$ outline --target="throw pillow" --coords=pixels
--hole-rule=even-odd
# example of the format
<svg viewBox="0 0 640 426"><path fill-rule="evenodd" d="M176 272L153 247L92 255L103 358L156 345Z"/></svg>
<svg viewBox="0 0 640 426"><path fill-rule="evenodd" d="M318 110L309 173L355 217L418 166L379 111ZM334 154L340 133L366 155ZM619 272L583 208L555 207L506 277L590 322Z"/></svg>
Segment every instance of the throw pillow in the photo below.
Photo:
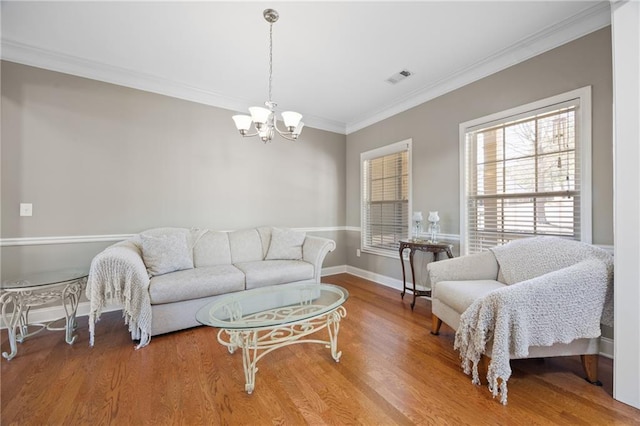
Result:
<svg viewBox="0 0 640 426"><path fill-rule="evenodd" d="M306 233L289 229L273 228L269 248L266 256L266 260L298 260L302 259L302 246L306 237Z"/></svg>
<svg viewBox="0 0 640 426"><path fill-rule="evenodd" d="M141 234L143 260L150 276L160 275L175 271L193 268L193 261L192 252L189 246L185 233L175 233L157 236Z"/></svg>

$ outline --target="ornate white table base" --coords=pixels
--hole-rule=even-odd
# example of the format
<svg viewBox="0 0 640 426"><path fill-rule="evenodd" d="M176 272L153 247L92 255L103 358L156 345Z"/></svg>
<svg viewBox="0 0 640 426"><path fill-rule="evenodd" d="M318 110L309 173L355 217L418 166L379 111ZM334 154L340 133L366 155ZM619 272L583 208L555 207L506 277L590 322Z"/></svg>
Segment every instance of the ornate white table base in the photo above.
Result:
<svg viewBox="0 0 640 426"><path fill-rule="evenodd" d="M248 394L252 393L255 387L255 375L258 370L256 364L261 358L272 351L285 346L301 343L315 343L322 344L331 349L331 355L335 361L339 362L342 353L337 351L337 342L340 322L346 315L346 310L342 305L333 310L317 316L301 321L267 328L245 329L221 329L218 333L218 342L227 347L230 353L234 353L237 348L242 348L243 365L246 383L245 390ZM291 316L291 309L313 309L313 305L302 305L304 306L281 308L250 315L242 318L246 320L253 317L257 319L264 316L283 317ZM329 340L303 339L307 336L325 328L328 330Z"/></svg>
<svg viewBox="0 0 640 426"><path fill-rule="evenodd" d="M0 297L1 313L4 323L7 327L11 352L2 352L3 357L10 361L17 353L17 342L21 343L27 338L45 330L65 331L65 341L69 344L73 344L76 338L73 333L77 326L76 319L76 313L82 289L86 281L85 277L67 282L35 287L13 288L3 289ZM54 327L56 323L60 322L63 318L43 323L29 323L29 312L31 307L43 305L57 300L61 300L65 313L65 327ZM29 332L29 326L39 327L35 331ZM16 335L19 329L19 336Z"/></svg>

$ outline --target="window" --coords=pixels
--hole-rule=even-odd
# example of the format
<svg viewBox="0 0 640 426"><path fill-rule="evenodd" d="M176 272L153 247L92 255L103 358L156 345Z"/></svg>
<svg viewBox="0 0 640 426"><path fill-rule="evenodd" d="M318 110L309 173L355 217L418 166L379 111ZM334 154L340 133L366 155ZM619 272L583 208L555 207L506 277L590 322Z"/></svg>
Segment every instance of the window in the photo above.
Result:
<svg viewBox="0 0 640 426"><path fill-rule="evenodd" d="M461 124L462 175L461 180L463 199L461 205L462 252L466 254L478 252L514 239L539 235L551 235L591 242L590 117L590 87L578 90L470 122Z"/></svg>
<svg viewBox="0 0 640 426"><path fill-rule="evenodd" d="M410 189L410 163L411 139L360 154L361 156L361 195L362 199L361 214L361 243L363 251L381 254L392 254L396 257L400 239L408 238L409 233Z"/></svg>

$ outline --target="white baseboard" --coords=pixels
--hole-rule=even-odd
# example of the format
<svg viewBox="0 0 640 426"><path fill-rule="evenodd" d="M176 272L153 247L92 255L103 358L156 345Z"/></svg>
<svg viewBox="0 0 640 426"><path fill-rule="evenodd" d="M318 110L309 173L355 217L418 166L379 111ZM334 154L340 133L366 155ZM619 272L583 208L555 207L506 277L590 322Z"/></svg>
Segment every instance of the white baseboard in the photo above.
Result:
<svg viewBox="0 0 640 426"><path fill-rule="evenodd" d="M338 274L347 272L347 266L345 265L340 265L342 266L327 267L323 268L321 274L321 276L326 276Z"/></svg>
<svg viewBox="0 0 640 426"><path fill-rule="evenodd" d="M375 282L382 285L396 289L401 291L403 288L403 282L397 279L365 270L351 266L346 265L346 272L353 275Z"/></svg>
<svg viewBox="0 0 640 426"><path fill-rule="evenodd" d="M341 265L332 267L323 268L321 275L326 276L342 273L348 273L400 291L402 290L403 284L401 280L347 265ZM29 316L31 322L38 323L45 323L60 318L64 318L64 310L62 306L54 306L31 310ZM614 349L614 342L612 338L600 337L600 355L608 358L613 359ZM77 313L78 317L89 315L90 307L90 303L87 301L79 303ZM121 305L117 304L108 304L102 312L108 312L117 311L122 309ZM0 328L5 329L4 321L0 318Z"/></svg>
<svg viewBox="0 0 640 426"><path fill-rule="evenodd" d="M610 359L614 359L614 340L610 338L604 337L600 337L600 355Z"/></svg>

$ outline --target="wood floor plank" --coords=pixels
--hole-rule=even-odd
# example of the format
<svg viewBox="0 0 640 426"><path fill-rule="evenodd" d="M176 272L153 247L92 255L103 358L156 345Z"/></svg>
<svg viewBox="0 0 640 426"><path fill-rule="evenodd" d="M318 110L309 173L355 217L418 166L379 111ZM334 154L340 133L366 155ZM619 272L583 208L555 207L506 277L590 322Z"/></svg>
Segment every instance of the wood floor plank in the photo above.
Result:
<svg viewBox="0 0 640 426"><path fill-rule="evenodd" d="M344 286L351 294L346 304L347 316L341 322L338 345L343 357L336 364L328 348L317 344L300 344L278 349L259 361L254 394L245 394L241 352L232 354L216 340L217 330L205 326L154 337L148 347L136 351L119 312L107 313L97 325L96 346L88 347L87 317L79 318L78 340L71 346L66 344L62 332L44 332L19 345L18 355L11 361L1 360L0 424L7 425L75 424L158 425L172 424L255 425L339 424L458 425L533 424L640 425L640 411L612 399L612 361L600 357L599 366L603 388L584 382L579 356L512 361L513 375L509 382L509 404L504 406L492 396L486 386L474 386L461 369L459 355L453 348L454 332L444 324L438 337L430 334L430 301L419 297L414 310L410 308L411 296L400 299L400 292L348 274L340 274L322 278L326 282ZM4 329L1 341L3 350L9 346Z"/></svg>

